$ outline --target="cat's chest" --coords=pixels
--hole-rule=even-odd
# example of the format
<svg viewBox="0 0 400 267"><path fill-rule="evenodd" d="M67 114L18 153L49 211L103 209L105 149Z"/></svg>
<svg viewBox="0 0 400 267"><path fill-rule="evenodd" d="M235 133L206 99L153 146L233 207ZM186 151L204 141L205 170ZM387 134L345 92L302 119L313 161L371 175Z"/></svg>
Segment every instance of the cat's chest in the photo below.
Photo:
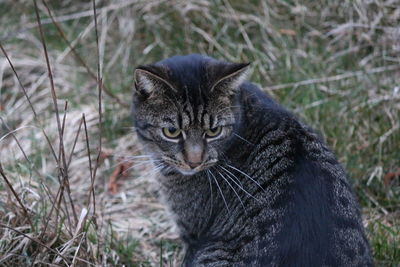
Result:
<svg viewBox="0 0 400 267"><path fill-rule="evenodd" d="M219 198L219 191L211 177L198 175L189 181L174 184L170 183L168 185L164 184L162 187L162 197L174 221L178 227L181 236L185 239L198 239L205 235L213 235L213 230L221 217L226 217L226 211L225 207Z"/></svg>

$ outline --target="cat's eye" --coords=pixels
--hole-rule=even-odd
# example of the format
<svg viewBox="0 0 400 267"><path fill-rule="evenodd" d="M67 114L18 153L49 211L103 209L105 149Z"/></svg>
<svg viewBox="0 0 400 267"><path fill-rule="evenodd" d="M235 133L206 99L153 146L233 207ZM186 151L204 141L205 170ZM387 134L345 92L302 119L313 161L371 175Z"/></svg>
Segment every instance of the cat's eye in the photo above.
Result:
<svg viewBox="0 0 400 267"><path fill-rule="evenodd" d="M181 130L173 127L164 127L166 128L162 128L162 131L164 135L168 138L174 139L179 137L181 134Z"/></svg>
<svg viewBox="0 0 400 267"><path fill-rule="evenodd" d="M206 131L206 137L214 138L221 134L222 130L222 127L220 126L212 128L211 128L207 130Z"/></svg>

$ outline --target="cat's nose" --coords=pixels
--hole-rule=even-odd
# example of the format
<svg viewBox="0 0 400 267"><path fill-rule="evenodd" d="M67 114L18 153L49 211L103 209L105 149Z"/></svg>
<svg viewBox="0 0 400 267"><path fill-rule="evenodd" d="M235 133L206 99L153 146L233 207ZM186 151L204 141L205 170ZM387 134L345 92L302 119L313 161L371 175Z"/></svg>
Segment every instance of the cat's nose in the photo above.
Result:
<svg viewBox="0 0 400 267"><path fill-rule="evenodd" d="M192 143L187 141L185 144L184 152L184 157L187 164L193 169L202 164L203 160L204 152L204 146L200 144Z"/></svg>
<svg viewBox="0 0 400 267"><path fill-rule="evenodd" d="M201 165L203 163L201 162L187 162L187 163L190 167L191 168L193 169Z"/></svg>

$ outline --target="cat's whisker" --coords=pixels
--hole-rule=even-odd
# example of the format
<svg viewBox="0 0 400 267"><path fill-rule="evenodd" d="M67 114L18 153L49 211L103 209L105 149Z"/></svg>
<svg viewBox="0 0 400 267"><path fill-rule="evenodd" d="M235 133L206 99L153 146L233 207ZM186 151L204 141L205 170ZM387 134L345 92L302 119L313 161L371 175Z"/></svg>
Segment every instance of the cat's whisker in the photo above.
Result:
<svg viewBox="0 0 400 267"><path fill-rule="evenodd" d="M233 135L244 141L249 144L254 146L255 145L241 136L235 133Z"/></svg>
<svg viewBox="0 0 400 267"><path fill-rule="evenodd" d="M132 126L128 127L121 127L122 129L126 129L134 131L137 129L138 129L138 127Z"/></svg>
<svg viewBox="0 0 400 267"><path fill-rule="evenodd" d="M222 191L218 182L216 178L212 172L210 171L212 170L206 170L210 173L214 180L219 190L219 192L220 192L226 208L229 214L230 214L230 210L229 209L226 201Z"/></svg>
<svg viewBox="0 0 400 267"><path fill-rule="evenodd" d="M150 161L146 161L138 162L138 163L131 166L125 170L123 171L123 175L124 174L129 171L140 166L148 164L150 165L152 165L150 164L155 162L152 160Z"/></svg>
<svg viewBox="0 0 400 267"><path fill-rule="evenodd" d="M151 171L152 172L147 173L148 176L151 176L158 172L160 170L164 168L166 166L162 163L159 163L161 164L155 166Z"/></svg>
<svg viewBox="0 0 400 267"><path fill-rule="evenodd" d="M112 165L111 165L109 169L111 169L117 167L119 165L127 163L132 164L133 168L134 167L138 165L141 165L143 163L149 163L160 162L161 160L152 159L148 160L133 160L126 159L119 161L116 163Z"/></svg>
<svg viewBox="0 0 400 267"><path fill-rule="evenodd" d="M208 169L207 172L206 172L209 183L210 189L210 199L211 203L210 208L210 216L211 218L213 207L213 199L212 186L212 182L208 172Z"/></svg>
<svg viewBox="0 0 400 267"><path fill-rule="evenodd" d="M117 159L131 158L151 157L153 156L149 155L142 155L144 154L138 155L131 155L139 152L139 150L132 150L134 151L129 151L130 153L131 154L114 153L110 153L106 152L106 157L119 158Z"/></svg>
<svg viewBox="0 0 400 267"><path fill-rule="evenodd" d="M230 183L227 178L226 178L218 171L217 171L220 176L226 181L229 186L233 191L238 198L245 212L246 212L246 210L241 198L237 192L234 188Z"/></svg>
<svg viewBox="0 0 400 267"><path fill-rule="evenodd" d="M152 158L152 155L139 155L137 156L126 156L124 157L130 159L143 158Z"/></svg>
<svg viewBox="0 0 400 267"><path fill-rule="evenodd" d="M240 185L237 183L235 181L230 175L234 175L233 174L221 166L220 166L221 168L227 172L228 172L228 176L232 181L233 182L244 192L249 196L255 200L259 202L262 202L257 198L255 197L250 193L246 190L244 188L242 184Z"/></svg>
<svg viewBox="0 0 400 267"><path fill-rule="evenodd" d="M143 155L144 151L141 149L149 146L146 144L137 143L139 144L134 144L138 146L136 146L132 148L130 148L125 152L115 152L114 150L110 151L104 151L108 153L107 154L117 157L123 157L138 154ZM146 155L145 153L144 155Z"/></svg>
<svg viewBox="0 0 400 267"><path fill-rule="evenodd" d="M151 158L140 158L136 159L124 158L126 159L119 160L118 163L135 163L146 162L159 161L159 160Z"/></svg>
<svg viewBox="0 0 400 267"><path fill-rule="evenodd" d="M242 171L239 169L238 169L235 167L228 164L226 164L229 168L233 169L244 175L244 176L248 178L256 184L265 192L265 190L260 184L247 174Z"/></svg>
<svg viewBox="0 0 400 267"><path fill-rule="evenodd" d="M240 183L241 186L243 186L243 185L239 178L231 172L222 166L218 166L221 168L226 172L229 174L230 174L231 177L235 178L235 180L239 183Z"/></svg>
<svg viewBox="0 0 400 267"><path fill-rule="evenodd" d="M115 166L121 163L125 163L132 162L132 163L137 162L150 161L152 160L157 161L156 159L148 158L136 158L138 159L134 158L119 158L116 163Z"/></svg>

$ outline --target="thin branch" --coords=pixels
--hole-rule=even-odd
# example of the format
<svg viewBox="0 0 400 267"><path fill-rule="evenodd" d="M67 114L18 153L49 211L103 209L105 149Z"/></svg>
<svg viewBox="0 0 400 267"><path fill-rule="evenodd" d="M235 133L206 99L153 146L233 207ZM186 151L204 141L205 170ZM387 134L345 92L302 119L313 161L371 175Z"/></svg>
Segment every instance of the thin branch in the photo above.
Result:
<svg viewBox="0 0 400 267"><path fill-rule="evenodd" d="M37 5L36 0L34 0L35 13L39 27L40 36L41 38L41 42L43 47L46 64L48 72L48 76L50 81L50 85L53 103L56 115L58 129L60 137L60 142L62 142L61 127L61 122L60 122L58 106L57 101L57 95L56 95L54 83L53 76L48 55L46 42L45 40L40 17Z"/></svg>
<svg viewBox="0 0 400 267"><path fill-rule="evenodd" d="M83 119L81 119L79 123L78 131L77 131L74 141L69 157L67 164L67 165L68 170L71 163L72 159L72 156L74 152L78 139L80 134L83 121Z"/></svg>
<svg viewBox="0 0 400 267"><path fill-rule="evenodd" d="M22 89L25 96L29 104L30 108L31 108L35 118L37 117L37 115L28 95L19 77L19 76L16 71L14 66L11 61L9 57L1 43L0 44L0 49L1 49L9 64L17 79L19 84Z"/></svg>
<svg viewBox="0 0 400 267"><path fill-rule="evenodd" d="M89 139L88 134L86 121L85 116L85 114L82 114L82 118L83 122L85 135L86 139L86 146L88 154L89 167L91 183L91 188L93 184L93 174L92 163L90 151ZM91 196L90 192L87 201L87 202L89 206Z"/></svg>
<svg viewBox="0 0 400 267"><path fill-rule="evenodd" d="M64 171L62 187L66 187L67 193L71 207L75 221L75 225L76 224L78 223L78 219L74 203L71 196L71 192L69 183L68 166L69 166L66 162L65 150L63 146L63 148L59 150L62 152L61 154L63 161L63 173ZM65 123L67 111L68 106L68 102L66 100L64 111L64 113L62 125L62 137L64 134Z"/></svg>
<svg viewBox="0 0 400 267"><path fill-rule="evenodd" d="M96 43L97 61L97 74L98 96L98 101L99 123L99 143L98 152L92 178L91 190L93 198L93 214L97 213L96 212L96 204L94 190L94 185L98 167L99 166L102 147L102 85L101 87L102 81L100 63L99 43L98 36L98 30L97 17L95 0L92 0L94 17Z"/></svg>

